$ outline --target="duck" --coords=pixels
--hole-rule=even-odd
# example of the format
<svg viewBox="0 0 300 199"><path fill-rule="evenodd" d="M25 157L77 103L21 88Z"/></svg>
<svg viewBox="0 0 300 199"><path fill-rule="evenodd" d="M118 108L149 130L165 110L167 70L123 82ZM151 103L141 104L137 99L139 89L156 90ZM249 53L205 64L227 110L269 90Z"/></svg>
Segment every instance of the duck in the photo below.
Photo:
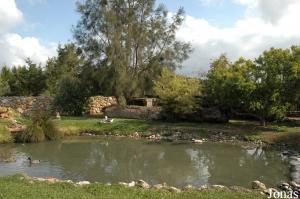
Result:
<svg viewBox="0 0 300 199"><path fill-rule="evenodd" d="M32 160L32 158L30 157L28 157L29 163L32 164L38 164L42 161L38 160Z"/></svg>

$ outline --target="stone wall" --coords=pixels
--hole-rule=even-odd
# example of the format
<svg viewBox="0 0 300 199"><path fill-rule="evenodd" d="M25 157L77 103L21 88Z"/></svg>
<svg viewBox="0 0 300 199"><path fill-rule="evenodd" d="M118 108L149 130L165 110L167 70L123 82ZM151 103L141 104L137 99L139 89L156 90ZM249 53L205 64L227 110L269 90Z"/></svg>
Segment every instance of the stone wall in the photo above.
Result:
<svg viewBox="0 0 300 199"><path fill-rule="evenodd" d="M88 116L102 116L105 108L118 105L117 99L114 97L95 96L94 96L89 98L86 104L87 104L85 110L85 111Z"/></svg>
<svg viewBox="0 0 300 199"><path fill-rule="evenodd" d="M29 115L32 111L37 110L42 110L51 111L53 108L53 98L43 96L31 97L13 96L11 97L0 97L0 107L5 108L10 108L19 113L23 115Z"/></svg>
<svg viewBox="0 0 300 199"><path fill-rule="evenodd" d="M105 109L105 115L109 117L110 118L119 118L138 119L159 119L161 108L159 107L153 107L133 106L127 106L124 108L122 108L118 106L113 106L115 107L110 107Z"/></svg>

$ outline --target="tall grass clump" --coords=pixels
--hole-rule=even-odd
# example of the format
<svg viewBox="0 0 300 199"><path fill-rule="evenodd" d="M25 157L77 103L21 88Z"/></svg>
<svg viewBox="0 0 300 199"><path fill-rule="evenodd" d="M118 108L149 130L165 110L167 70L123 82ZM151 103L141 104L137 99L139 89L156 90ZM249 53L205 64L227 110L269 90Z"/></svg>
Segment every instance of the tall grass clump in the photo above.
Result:
<svg viewBox="0 0 300 199"><path fill-rule="evenodd" d="M41 142L47 140L56 140L62 138L62 132L58 130L57 126L56 125L51 118L51 116L48 112L39 110L35 111L30 115L29 122L25 131L21 134L17 140L17 141L24 142L32 143L33 142Z"/></svg>

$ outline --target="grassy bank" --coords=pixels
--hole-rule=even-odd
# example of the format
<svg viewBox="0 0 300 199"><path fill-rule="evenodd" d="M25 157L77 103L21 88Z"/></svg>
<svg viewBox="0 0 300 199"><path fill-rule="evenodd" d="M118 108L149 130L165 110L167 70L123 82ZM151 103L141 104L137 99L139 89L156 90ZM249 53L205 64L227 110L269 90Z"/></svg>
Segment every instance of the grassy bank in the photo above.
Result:
<svg viewBox="0 0 300 199"><path fill-rule="evenodd" d="M115 119L114 123L104 124L99 123L99 119L94 118L74 117L62 117L62 120L55 120L55 122L61 131L67 136L78 135L83 132L97 134L99 135L109 133L116 135L131 135L136 132L140 132L144 134L150 134L166 132L178 132L192 133L202 138L206 138L214 134L221 133L227 136L242 136L250 140L261 140L270 143L285 143L294 148L300 149L300 121L295 121L283 123L277 123L269 124L265 127L260 126L258 122L252 121L244 121L232 120L226 124L196 123L174 123L128 119ZM11 136L5 126L9 123L5 120L0 120L0 143L12 142ZM27 123L23 118L19 119L22 123Z"/></svg>
<svg viewBox="0 0 300 199"><path fill-rule="evenodd" d="M0 143L8 143L13 141L13 140L8 129L6 128L9 123L7 120L1 120L0 118Z"/></svg>
<svg viewBox="0 0 300 199"><path fill-rule="evenodd" d="M198 123L174 123L137 120L117 119L112 124L99 124L99 119L89 119L77 117L64 117L62 120L56 121L60 129L67 135L78 135L82 132L88 132L96 134L100 134L109 133L123 135L129 135L135 132L142 132L145 134L168 132L174 132L178 131L182 132L193 133L201 137L206 138L213 134L220 133L229 136L243 136L250 140L261 140L270 143L285 143L291 146L291 147L300 149L300 121L295 121L283 123L272 123L265 127L260 126L259 122L251 121L244 121L232 120L226 124Z"/></svg>
<svg viewBox="0 0 300 199"><path fill-rule="evenodd" d="M178 198L183 199L193 198L206 199L226 199L230 198L235 199L247 199L266 198L262 196L254 193L245 193L225 191L217 191L215 190L199 192L195 191L178 193L171 193L167 191L149 190L145 190L137 188L128 188L116 185L111 186L100 184L94 184L82 187L67 183L60 183L50 184L43 182L39 182L29 181L20 175L5 177L0 178L0 198L11 199L17 198L20 199L24 198L25 199L36 198L43 199L54 198L75 199L112 198L132 199L136 198L140 199L145 198L169 199L174 199Z"/></svg>

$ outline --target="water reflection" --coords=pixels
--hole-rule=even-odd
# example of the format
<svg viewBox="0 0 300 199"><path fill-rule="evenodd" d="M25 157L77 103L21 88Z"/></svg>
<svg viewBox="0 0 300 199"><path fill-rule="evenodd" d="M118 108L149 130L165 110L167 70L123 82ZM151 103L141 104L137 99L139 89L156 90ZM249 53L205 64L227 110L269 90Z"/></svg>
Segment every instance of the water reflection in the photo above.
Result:
<svg viewBox="0 0 300 199"><path fill-rule="evenodd" d="M260 148L247 148L235 145L206 143L201 145L190 144L178 145L174 145L170 143L157 144L139 140L119 139L106 138L97 140L84 139L76 140L67 140L59 142L43 143L39 144L13 145L6 147L0 146L0 151L7 150L15 151L17 162L8 164L0 163L0 175L24 172L34 176L51 176L64 179L97 181L106 183L108 182L115 183L121 181L129 181L141 179L148 181L152 184L165 182L171 185L180 187L189 184L197 186L205 184L213 184L236 185L248 186L248 182L259 179L272 186L281 180L287 179L289 169L277 152ZM42 160L41 164L30 167L26 159L28 156Z"/></svg>

